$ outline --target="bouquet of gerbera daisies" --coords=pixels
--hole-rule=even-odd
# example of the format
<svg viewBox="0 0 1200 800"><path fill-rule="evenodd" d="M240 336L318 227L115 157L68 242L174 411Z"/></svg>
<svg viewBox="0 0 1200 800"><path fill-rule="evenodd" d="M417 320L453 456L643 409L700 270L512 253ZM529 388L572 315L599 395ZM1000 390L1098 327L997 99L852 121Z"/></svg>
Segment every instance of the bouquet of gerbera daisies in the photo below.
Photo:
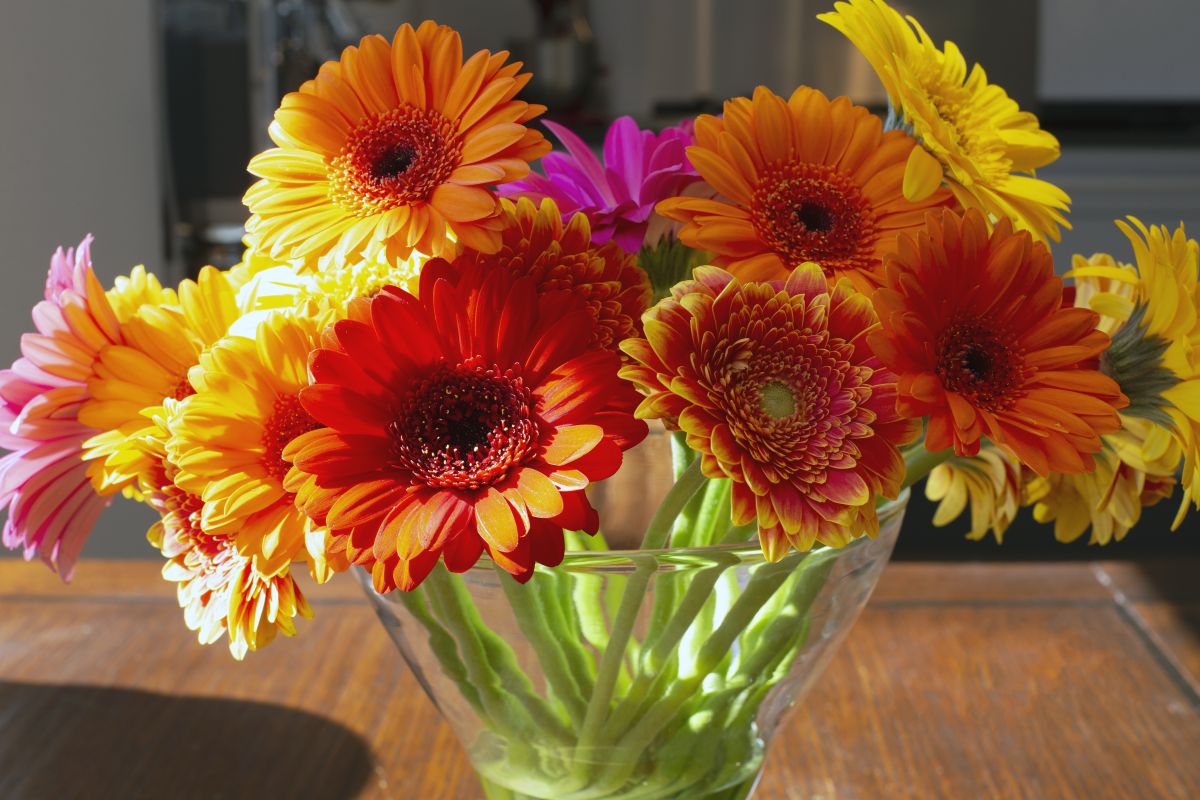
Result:
<svg viewBox="0 0 1200 800"><path fill-rule="evenodd" d="M360 573L423 683L465 740L490 797L588 798L747 797L774 722L813 676L866 597L898 529L908 487L925 478L942 524L971 506L972 536L1001 535L1023 504L1062 538L1122 539L1146 506L1184 487L1177 525L1200 498L1200 303L1196 240L1129 218L1133 265L1102 255L1075 258L1065 287L1044 241L1068 226L1066 194L1032 173L1058 157L1058 142L948 42L942 47L879 0L852 0L819 17L847 36L876 69L891 99L888 117L804 86L783 98L762 87L688 123L656 133L622 117L609 128L600 156L565 126L543 123L566 150L558 153L533 123L546 109L519 99L530 76L501 52L464 57L457 32L431 22L363 40L282 101L269 132L277 146L252 158L245 259L227 272L209 267L172 290L139 266L106 291L92 272L90 239L55 256L19 360L0 374L5 426L0 501L8 511L3 541L69 577L98 515L117 492L147 503L162 515L148 535L165 559L189 628L241 658L312 615L296 577L302 568L319 584L348 569ZM636 549L610 550L594 500L651 423L669 431L657 456L675 475Z"/></svg>

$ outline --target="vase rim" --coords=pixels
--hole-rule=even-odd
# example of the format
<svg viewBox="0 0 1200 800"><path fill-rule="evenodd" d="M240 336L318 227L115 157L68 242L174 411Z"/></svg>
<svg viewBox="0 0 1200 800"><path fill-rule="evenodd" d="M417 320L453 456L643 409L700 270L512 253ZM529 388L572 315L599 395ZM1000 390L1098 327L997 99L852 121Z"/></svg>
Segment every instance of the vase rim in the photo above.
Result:
<svg viewBox="0 0 1200 800"><path fill-rule="evenodd" d="M741 561L763 558L760 544L756 541L712 545L675 547L655 549L585 550L567 551L561 564L549 569L588 570L594 568L632 567L637 561L652 559L661 568L682 559L703 559L715 556L732 556ZM881 532L904 512L911 494L910 488L905 487L897 497L880 505L878 511ZM828 551L851 552L875 542L877 538L860 536L841 548L822 545L807 551L805 556ZM467 575L494 574L495 570L490 559L482 559L466 571Z"/></svg>

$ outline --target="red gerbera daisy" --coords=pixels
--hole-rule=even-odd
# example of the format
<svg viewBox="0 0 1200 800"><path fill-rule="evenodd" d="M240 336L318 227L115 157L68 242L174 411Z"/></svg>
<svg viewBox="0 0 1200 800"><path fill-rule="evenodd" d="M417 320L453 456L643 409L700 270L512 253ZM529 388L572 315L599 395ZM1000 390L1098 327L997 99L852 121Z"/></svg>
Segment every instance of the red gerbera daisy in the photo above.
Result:
<svg viewBox="0 0 1200 800"><path fill-rule="evenodd" d="M433 261L424 268L418 298L392 286L358 305L354 318L338 322L325 333L326 348L315 350L310 361L314 384L300 393L303 407L326 427L297 437L283 453L294 465L285 484L312 519L335 530L331 548L370 570L378 591L416 588L441 556L449 569L463 572L484 552L520 581L529 578L535 563L557 564L564 554L563 528L596 532L599 519L582 490L616 472L624 451L646 436L646 425L631 415L639 400L635 391L618 377L619 355L590 347L596 322L584 301L567 291L539 294L533 278Z"/></svg>
<svg viewBox="0 0 1200 800"><path fill-rule="evenodd" d="M975 455L984 436L1014 453L1020 461L1040 474L1090 472L1102 445L1100 436L1122 427L1116 410L1129 404L1115 382L1097 370L1097 359L1111 343L1108 335L1096 329L1099 316L1091 310L1064 305L1063 282L1055 275L1050 251L1026 232L1013 232L1011 221L1001 219L990 233L983 215L973 209L961 217L950 211L927 215L924 229L915 237L901 236L897 253L887 264L884 286L871 295L883 326L870 337L870 345L883 362L898 374L900 412L915 417L929 416L925 447L933 452L953 446L959 455Z"/></svg>

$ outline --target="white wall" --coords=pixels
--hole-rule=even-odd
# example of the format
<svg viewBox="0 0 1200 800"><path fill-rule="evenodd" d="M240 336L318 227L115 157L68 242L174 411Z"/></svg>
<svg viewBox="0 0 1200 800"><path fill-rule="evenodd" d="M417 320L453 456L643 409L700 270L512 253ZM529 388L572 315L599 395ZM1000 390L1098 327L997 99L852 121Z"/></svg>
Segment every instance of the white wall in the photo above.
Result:
<svg viewBox="0 0 1200 800"><path fill-rule="evenodd" d="M89 231L97 237L92 253L104 281L142 261L155 270L162 259L158 155L155 40L151 0L3 0L0 16L0 279L0 358L6 364L19 354L19 334L31 329L30 309L41 296L50 254L58 244L75 244ZM84 554L137 554L148 550L143 535L151 517L145 509L121 502L107 513Z"/></svg>

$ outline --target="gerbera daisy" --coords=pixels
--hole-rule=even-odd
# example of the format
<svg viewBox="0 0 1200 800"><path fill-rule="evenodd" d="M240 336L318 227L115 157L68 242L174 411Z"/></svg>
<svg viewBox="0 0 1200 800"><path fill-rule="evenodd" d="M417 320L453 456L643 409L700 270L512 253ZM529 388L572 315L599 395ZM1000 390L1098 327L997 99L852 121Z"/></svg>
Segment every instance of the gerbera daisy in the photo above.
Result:
<svg viewBox="0 0 1200 800"><path fill-rule="evenodd" d="M8 510L2 541L10 549L22 548L26 560L38 556L67 580L72 577L75 562L98 517L110 500L97 495L88 476L88 465L82 458L84 442L98 432L79 420L80 407L88 398L87 380L100 350L121 339L119 322L91 267L89 235L76 249L57 250L51 260L44 298L32 311L36 332L22 335L21 356L9 369L0 371L0 445L11 452L0 461L0 508Z"/></svg>
<svg viewBox="0 0 1200 800"><path fill-rule="evenodd" d="M526 176L530 162L551 149L541 133L524 126L545 108L514 99L532 75L520 72L520 62L505 65L507 54L480 51L464 63L459 33L426 20L415 31L408 23L400 27L391 43L376 34L344 50L340 60L323 64L316 78L284 97L269 133L277 146L251 159L249 171L261 178L244 196L252 215L246 226L251 243L274 258L291 259L333 253L342 258L400 261L416 250L431 255L452 255L455 239L480 250L495 250L499 246L497 198L488 187Z"/></svg>
<svg viewBox="0 0 1200 800"><path fill-rule="evenodd" d="M177 593L187 627L197 632L200 644L211 644L229 632L229 648L237 660L272 641L277 634L295 635L295 616L312 617L312 611L299 587L287 568L269 577L256 568L254 559L240 554L232 537L209 534L202 526L203 499L178 487L173 480L177 470L167 457L163 444L169 435L169 421L178 411L178 403L170 399L149 413L156 432L142 440L155 466L139 474L142 495L162 517L148 531L148 539L168 559L162 570L164 579L177 583Z"/></svg>
<svg viewBox="0 0 1200 800"><path fill-rule="evenodd" d="M165 398L182 399L194 392L186 374L197 363L202 352L224 336L239 315L233 289L222 272L213 267L203 268L196 281L186 280L180 284L177 298L174 292L137 290L137 296L148 304L135 305L124 301L129 310L121 325L122 341L101 349L88 381L89 399L81 406L79 419L99 432L85 443L85 459L94 462L91 473L95 487L102 495L134 488L138 475L152 465L138 439L155 431L148 412L162 404ZM152 283L156 288L158 280L136 273L127 286Z"/></svg>
<svg viewBox="0 0 1200 800"><path fill-rule="evenodd" d="M566 290L586 301L597 322L593 335L593 346L614 350L622 339L641 334L640 318L649 305L651 294L649 280L634 258L613 243L594 248L589 219L583 214L573 214L565 221L553 199L543 199L537 208L527 197L516 202L503 201L502 247L496 254L486 254L467 248L455 262L456 269L478 264L481 269L506 269L517 277L528 275L535 279L539 293Z"/></svg>
<svg viewBox="0 0 1200 800"><path fill-rule="evenodd" d="M972 524L966 537L979 541L991 531L999 543L1021 506L1022 492L1022 468L1017 460L999 448L990 444L982 447L978 455L952 457L932 470L926 482L925 492L928 499L939 503L932 521L935 526L945 526L962 514L969 504Z"/></svg>
<svg viewBox="0 0 1200 800"><path fill-rule="evenodd" d="M632 117L624 116L614 121L605 133L602 162L582 139L565 127L549 121L542 122L561 142L568 153L553 152L542 158L541 165L546 175L531 173L527 178L501 187L500 194L524 196L537 201L547 198L554 200L566 223L576 212L585 214L591 223L593 241L597 244L613 241L627 253L635 254L645 245L654 245L668 228L666 221L653 212L658 201L683 194L688 188L700 182L699 176L687 158L686 149L694 140L690 124L666 128L658 133L639 129Z"/></svg>
<svg viewBox="0 0 1200 800"><path fill-rule="evenodd" d="M1067 194L1052 184L1032 176L1033 171L1058 159L1060 145L1052 135L1040 128L1036 116L1024 111L997 85L989 84L982 67L975 63L968 74L966 61L956 46L948 41L940 51L913 17L905 19L881 0L853 0L835 3L835 11L817 16L844 34L866 57L884 85L892 108L923 146L913 150L904 180L905 195L916 200L946 182L963 208L975 208L992 217L1011 219L1038 238L1059 239L1059 226L1071 228L1065 217L1070 202Z"/></svg>
<svg viewBox="0 0 1200 800"><path fill-rule="evenodd" d="M324 320L277 313L259 325L255 340L230 335L205 352L188 376L195 393L187 398L171 422L166 452L178 469L173 481L182 489L203 499L202 526L205 533L233 538L242 556L253 557L260 573L275 576L297 558L311 557L319 580L329 577L324 567L324 533L295 506L293 494L282 486L290 465L282 456L283 449L296 437L319 426L300 404L299 393L308 383L307 363L310 351L316 347Z"/></svg>
<svg viewBox="0 0 1200 800"><path fill-rule="evenodd" d="M898 446L914 438L920 425L897 415L895 377L866 347L866 336L878 323L869 301L843 281L830 288L820 267L811 263L795 269L785 282L743 282L718 267L698 267L694 280L681 283L645 316L646 339L626 339L621 348L637 362L620 372L648 395L636 411L640 418L658 418L686 433L688 446L700 453L705 476L732 479L732 518L737 525L757 520L763 552L773 561L782 557L790 546L808 550L816 540L836 547L863 533L874 534L878 528L874 502L879 495L895 497L906 474Z"/></svg>
<svg viewBox="0 0 1200 800"><path fill-rule="evenodd" d="M1182 224L1173 233L1160 226L1148 227L1130 216L1130 225L1120 221L1116 223L1132 244L1137 266L1115 264L1110 257L1093 257L1092 263L1076 264L1072 273L1078 280L1099 279L1130 287L1132 291L1099 291L1090 300L1091 306L1117 318L1120 324L1100 365L1132 399L1131 410L1169 430L1182 450L1184 498L1174 525L1178 527L1192 502L1200 508L1200 273L1200 244L1187 237Z"/></svg>
<svg viewBox="0 0 1200 800"><path fill-rule="evenodd" d="M362 319L337 321L310 363L315 384L300 393L304 409L326 427L296 438L282 454L295 465L285 484L309 515L335 532L334 549L370 571L378 591L415 588L441 556L450 570L464 571L484 552L521 581L530 577L535 563L554 565L564 556L563 529L597 531L598 519L583 490L592 482L610 476L622 462L622 451L644 438L647 426L631 417L638 395L617 377L618 354L589 347L595 327L591 310L569 291L538 294L534 279L473 265L462 270L435 259L424 268L418 297L390 287L371 300Z"/></svg>
<svg viewBox="0 0 1200 800"><path fill-rule="evenodd" d="M1122 430L1104 437L1106 446L1097 456L1097 467L1093 473L1073 474L1051 474L1030 479L1024 489L1025 503L1034 505L1034 517L1040 522L1054 522L1056 540L1072 543L1090 528L1090 543L1104 545L1113 540L1120 541L1140 519L1142 508L1153 505L1173 493L1181 454L1179 448L1158 426L1143 420L1124 417ZM1149 438L1158 438L1157 444L1146 445ZM1150 453L1155 457L1147 461L1145 453Z"/></svg>
<svg viewBox="0 0 1200 800"><path fill-rule="evenodd" d="M924 210L945 205L952 199L946 190L936 190L916 203L905 199L902 192L905 163L917 143L901 130L884 133L879 118L843 97L831 102L817 90L801 86L786 100L759 86L752 99L738 98L725 102L723 117L700 116L695 123L696 143L687 154L704 179L722 196L718 199L680 197L664 200L657 205L658 213L684 223L678 237L688 246L714 253L716 263L744 280L782 280L798 265L809 261L820 264L831 281L843 276L865 289L879 282L882 258L893 250L899 234L920 227Z"/></svg>
<svg viewBox="0 0 1200 800"><path fill-rule="evenodd" d="M1022 463L1041 474L1091 471L1101 447L1100 436L1120 428L1117 410L1128 403L1115 382L1095 368L1096 360L1109 345L1109 337L1097 329L1098 315L1089 309L1064 307L1062 281L1055 275L1049 250L1026 232L1014 232L1008 220L1001 220L990 233L982 214L971 209L963 218L948 210L928 216L925 228L916 237L902 236L898 252L887 262L885 285L871 296L883 327L870 335L870 345L882 361L899 375L899 411L910 418L929 417L925 446L931 453L953 447L958 455L975 455L983 435L1014 453Z"/></svg>
<svg viewBox="0 0 1200 800"><path fill-rule="evenodd" d="M277 311L288 311L304 315L329 314L336 319L347 316L350 302L356 298L373 296L385 286L394 285L416 293L421 268L428 259L418 253L398 263L378 261L354 261L342 263L327 263L325 270L314 270L307 265L258 259L258 269L237 291L237 304L241 315L229 332L252 339L259 324Z"/></svg>

